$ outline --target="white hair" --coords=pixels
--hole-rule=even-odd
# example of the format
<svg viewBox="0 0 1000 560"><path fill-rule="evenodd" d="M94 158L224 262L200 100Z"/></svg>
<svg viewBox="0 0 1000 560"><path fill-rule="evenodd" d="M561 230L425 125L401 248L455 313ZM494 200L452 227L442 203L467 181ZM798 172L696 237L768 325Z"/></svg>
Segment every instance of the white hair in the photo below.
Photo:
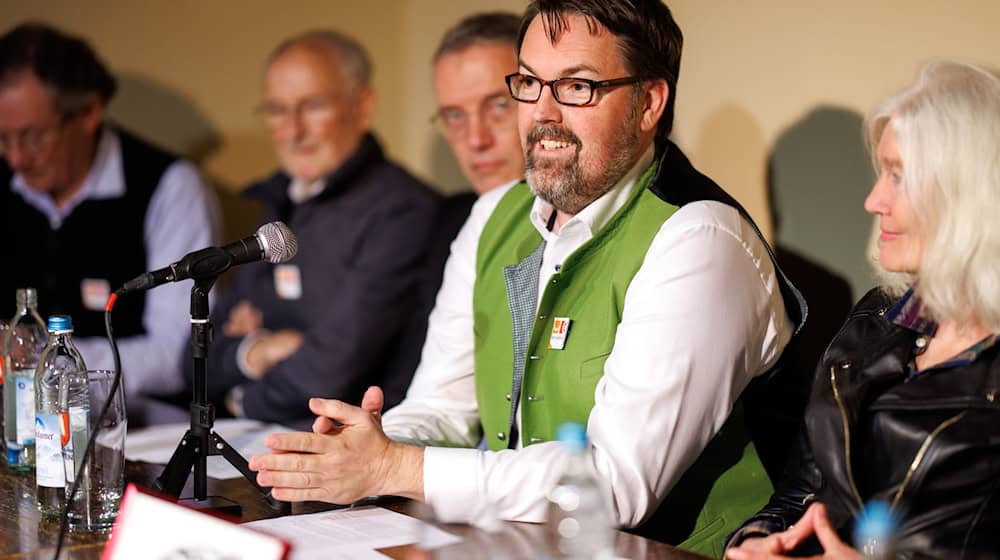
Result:
<svg viewBox="0 0 1000 560"><path fill-rule="evenodd" d="M875 149L886 126L892 126L903 162L902 187L912 204L924 242L919 271L910 274L888 272L878 264L878 236L873 233L868 252L881 286L888 294L899 295L913 286L923 300L925 312L935 320L956 320L961 325L977 321L1000 333L1000 220L996 215L1000 209L1000 73L972 63L941 60L927 63L920 69L916 82L881 104L866 118L864 126L866 140L874 159Z"/></svg>
<svg viewBox="0 0 1000 560"><path fill-rule="evenodd" d="M269 56L265 68L269 68L274 61L293 47L305 46L318 47L325 50L327 54L332 57L331 61L346 78L352 81L352 88L355 93L370 86L372 73L372 63L366 50L358 41L347 35L331 29L320 29L306 32L283 41Z"/></svg>

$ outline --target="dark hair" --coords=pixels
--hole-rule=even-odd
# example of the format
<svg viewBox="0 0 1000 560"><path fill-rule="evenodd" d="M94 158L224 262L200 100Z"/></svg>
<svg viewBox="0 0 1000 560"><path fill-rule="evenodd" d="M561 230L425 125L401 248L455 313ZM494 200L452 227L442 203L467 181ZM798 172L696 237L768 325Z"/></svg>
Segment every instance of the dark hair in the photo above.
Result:
<svg viewBox="0 0 1000 560"><path fill-rule="evenodd" d="M73 115L85 109L96 97L105 105L111 100L117 88L116 80L98 58L95 52L83 39L65 34L52 27L37 23L25 23L16 27L0 37L0 88L25 70L32 72L52 94L56 110L63 115Z"/></svg>
<svg viewBox="0 0 1000 560"><path fill-rule="evenodd" d="M367 52L361 44L353 38L332 29L321 29L308 31L285 40L272 51L266 66L268 67L279 57L291 48L302 45L319 46L335 57L337 65L345 77L354 80L355 91L365 88L370 86L373 69L371 61Z"/></svg>
<svg viewBox="0 0 1000 560"><path fill-rule="evenodd" d="M445 54L462 50L474 44L492 43L509 44L515 48L518 43L521 18L513 13L501 12L491 12L470 15L460 21L446 32L435 52L433 59L435 63Z"/></svg>
<svg viewBox="0 0 1000 560"><path fill-rule="evenodd" d="M664 79L670 88L667 104L658 124L655 138L658 146L662 146L672 130L683 36L668 7L659 0L533 0L528 7L522 20L518 38L518 55L528 28L536 16L541 16L550 40L555 43L568 26L566 16L577 14L587 19L589 32L596 33L598 24L605 28L616 37L623 62L630 73L645 79Z"/></svg>

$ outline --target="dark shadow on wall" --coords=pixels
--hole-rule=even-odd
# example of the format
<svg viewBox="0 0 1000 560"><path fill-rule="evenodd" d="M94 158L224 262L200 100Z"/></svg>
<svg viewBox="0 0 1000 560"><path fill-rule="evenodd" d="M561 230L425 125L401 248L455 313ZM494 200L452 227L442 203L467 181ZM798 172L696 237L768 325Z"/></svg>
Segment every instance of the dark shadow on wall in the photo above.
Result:
<svg viewBox="0 0 1000 560"><path fill-rule="evenodd" d="M871 228L871 218L863 209L864 200L874 180L870 160L862 139L862 116L853 111L832 107L817 107L780 134L771 152L768 163L768 183L770 202L775 224L775 238L778 244L844 276L850 284L854 298L859 297L873 285L873 279L864 255Z"/></svg>
<svg viewBox="0 0 1000 560"><path fill-rule="evenodd" d="M221 147L221 137L191 99L170 88L138 74L124 73L117 75L119 90L109 107L108 114L113 121L157 144L192 161L201 170L203 162ZM255 229L261 214L259 204L239 198L235 190L245 185L228 185L215 178L206 176L206 181L215 193L219 203L222 222L220 242L242 238Z"/></svg>
<svg viewBox="0 0 1000 560"><path fill-rule="evenodd" d="M797 172L807 173L811 166L820 174L824 167L838 164L839 150L835 148L824 155L832 160L823 164L813 161L825 154L804 156L816 148L797 144L809 140L798 134L782 134L765 163L755 159L766 150L763 133L754 118L742 107L727 105L717 110L706 122L697 146L700 158L722 186L728 188L756 177L740 177L749 173L766 179L770 216L755 217L759 221L770 219L776 258L783 271L803 294L809 306L809 314L805 325L793 344L789 346L774 370L752 382L743 395L748 428L763 464L773 482L778 480L794 443L811 387L816 365L827 345L841 325L853 302L851 288L842 270L824 263L819 257L828 247L807 245L808 249L788 243L790 238L800 235L800 231L788 232L785 228L789 212L794 214L794 222L806 226L818 223L816 215L823 212L823 205L789 204L785 197L787 189L807 201L819 197L810 193L813 188L827 188L823 182L805 180L809 175L799 176ZM817 138L825 140L839 136L820 129L814 132ZM831 230L824 239L828 245L839 244L840 240ZM775 166L785 171L785 183L776 182ZM854 138L860 138L858 123ZM860 258L864 246L856 251Z"/></svg>

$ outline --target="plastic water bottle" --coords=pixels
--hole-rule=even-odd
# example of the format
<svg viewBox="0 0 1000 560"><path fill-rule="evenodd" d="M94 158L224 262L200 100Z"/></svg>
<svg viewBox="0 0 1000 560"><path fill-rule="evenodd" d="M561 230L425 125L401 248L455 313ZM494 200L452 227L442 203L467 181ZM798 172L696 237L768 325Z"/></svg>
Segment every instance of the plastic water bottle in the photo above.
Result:
<svg viewBox="0 0 1000 560"><path fill-rule="evenodd" d="M875 500L866 504L855 522L854 535L854 546L864 560L891 560L893 551L893 540L897 525L894 515L889 505L882 501Z"/></svg>
<svg viewBox="0 0 1000 560"><path fill-rule="evenodd" d="M34 424L35 414L34 377L39 358L47 339L44 323L37 311L37 292L32 288L23 288L16 291L17 310L9 325L4 337L3 352L5 362L4 395L4 436L8 463L14 470L28 471L34 466L35 448L35 438Z"/></svg>
<svg viewBox="0 0 1000 560"><path fill-rule="evenodd" d="M548 521L557 532L558 550L562 556L579 560L588 559L610 559L614 557L614 530L611 522L610 509L597 479L583 426L573 423L560 425L556 435L565 452L564 470L548 496L550 502Z"/></svg>
<svg viewBox="0 0 1000 560"><path fill-rule="evenodd" d="M63 446L68 440L71 432L68 423L69 418L61 415L59 408L59 394L60 380L65 376L79 372L86 376L86 367L82 357L72 341L73 326L69 316L55 315L50 317L48 322L49 340L40 358L35 377L36 412L35 419L36 459L36 495L38 510L45 516L59 516L64 502L66 479Z"/></svg>

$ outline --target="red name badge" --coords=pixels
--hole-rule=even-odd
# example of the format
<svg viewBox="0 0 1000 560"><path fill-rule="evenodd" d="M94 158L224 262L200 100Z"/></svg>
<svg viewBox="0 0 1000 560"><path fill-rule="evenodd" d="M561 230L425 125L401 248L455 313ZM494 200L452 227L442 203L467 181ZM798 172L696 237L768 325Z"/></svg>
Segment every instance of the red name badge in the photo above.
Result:
<svg viewBox="0 0 1000 560"><path fill-rule="evenodd" d="M112 534L100 560L132 560L140 558L208 558L219 559L238 558L242 560L287 560L291 545L279 538L142 492L132 483L126 489Z"/></svg>

